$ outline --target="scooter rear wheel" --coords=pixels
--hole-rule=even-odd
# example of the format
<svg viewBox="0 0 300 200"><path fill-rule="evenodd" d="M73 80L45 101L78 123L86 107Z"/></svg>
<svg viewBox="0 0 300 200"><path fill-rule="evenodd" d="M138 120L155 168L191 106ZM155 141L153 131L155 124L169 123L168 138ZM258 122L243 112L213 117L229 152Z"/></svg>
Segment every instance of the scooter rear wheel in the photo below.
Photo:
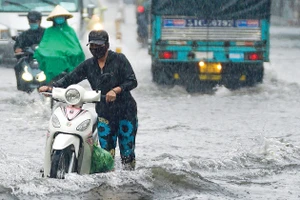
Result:
<svg viewBox="0 0 300 200"><path fill-rule="evenodd" d="M75 162L73 162L71 163L73 153L71 150L71 148L65 148L67 149L60 150L56 150L54 151L52 156L51 163L50 178L64 179L66 173L73 172L75 171ZM74 165L70 168L70 164ZM69 168L71 169L69 172Z"/></svg>

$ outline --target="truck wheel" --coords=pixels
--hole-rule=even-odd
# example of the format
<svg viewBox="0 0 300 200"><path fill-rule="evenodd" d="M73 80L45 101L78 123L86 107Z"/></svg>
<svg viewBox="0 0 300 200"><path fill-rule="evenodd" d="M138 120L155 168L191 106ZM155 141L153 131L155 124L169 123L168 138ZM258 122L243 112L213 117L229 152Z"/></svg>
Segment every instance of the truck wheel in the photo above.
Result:
<svg viewBox="0 0 300 200"><path fill-rule="evenodd" d="M51 159L51 163L50 178L64 179L66 173L73 172L75 171L75 162L73 162L71 163L72 157L74 155L70 148L65 148L67 149L60 150L56 150L54 151ZM69 171L69 165L72 164L71 171ZM75 160L74 158L73 160Z"/></svg>
<svg viewBox="0 0 300 200"><path fill-rule="evenodd" d="M252 71L251 72L249 76L249 79L248 86L252 86L257 84L258 83L262 83L263 81L264 73L264 69L263 65L259 65L261 66L256 66L256 69Z"/></svg>
<svg viewBox="0 0 300 200"><path fill-rule="evenodd" d="M153 64L152 65L151 69L152 73L152 78L153 82L154 82L161 85L173 85L174 83L174 82L171 71L166 67Z"/></svg>
<svg viewBox="0 0 300 200"><path fill-rule="evenodd" d="M230 81L224 85L227 89L231 90L235 90L240 88L241 86L239 81Z"/></svg>
<svg viewBox="0 0 300 200"><path fill-rule="evenodd" d="M264 70L263 64L257 64L253 65L247 67L249 68L246 68L246 82L242 83L239 83L243 86L250 87L252 87L258 84L263 82Z"/></svg>
<svg viewBox="0 0 300 200"><path fill-rule="evenodd" d="M195 93L199 91L200 87L200 82L197 76L193 75L189 76L188 78L186 77L184 81L185 82L184 84L186 88L186 91L189 93Z"/></svg>
<svg viewBox="0 0 300 200"><path fill-rule="evenodd" d="M225 79L224 86L229 89L231 90L235 90L240 88L243 87L250 87L254 86L259 83L263 83L264 69L263 65L253 65L246 69L245 72L241 73L235 73L237 74L232 73L228 76ZM242 74L245 74L246 76L246 81L240 81L239 79Z"/></svg>

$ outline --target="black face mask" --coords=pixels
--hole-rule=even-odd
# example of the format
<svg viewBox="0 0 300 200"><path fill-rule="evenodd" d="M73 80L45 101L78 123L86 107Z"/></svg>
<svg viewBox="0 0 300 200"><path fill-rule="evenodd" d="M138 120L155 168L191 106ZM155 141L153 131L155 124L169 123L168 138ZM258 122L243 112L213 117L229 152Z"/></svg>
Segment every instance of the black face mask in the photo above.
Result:
<svg viewBox="0 0 300 200"><path fill-rule="evenodd" d="M93 56L94 57L98 59L99 59L105 56L106 51L108 50L108 46L106 44L105 46L101 47L103 46L99 47L93 48L90 47L89 49L91 53Z"/></svg>

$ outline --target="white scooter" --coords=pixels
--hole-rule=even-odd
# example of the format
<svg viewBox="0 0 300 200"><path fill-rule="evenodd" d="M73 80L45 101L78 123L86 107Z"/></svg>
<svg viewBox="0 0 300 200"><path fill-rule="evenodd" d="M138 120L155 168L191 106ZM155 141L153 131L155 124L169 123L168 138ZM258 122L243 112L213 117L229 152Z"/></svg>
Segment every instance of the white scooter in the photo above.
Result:
<svg viewBox="0 0 300 200"><path fill-rule="evenodd" d="M46 177L64 179L66 173L75 172L79 174L90 174L91 160L93 150L93 146L95 143L99 146L97 127L97 117L96 113L83 108L83 103L93 103L101 101L101 91L88 91L79 85L71 85L65 89L61 88L53 88L52 93L48 93L46 94L51 95L54 100L64 103L54 109L50 118L49 129L47 133L45 153L43 176Z"/></svg>

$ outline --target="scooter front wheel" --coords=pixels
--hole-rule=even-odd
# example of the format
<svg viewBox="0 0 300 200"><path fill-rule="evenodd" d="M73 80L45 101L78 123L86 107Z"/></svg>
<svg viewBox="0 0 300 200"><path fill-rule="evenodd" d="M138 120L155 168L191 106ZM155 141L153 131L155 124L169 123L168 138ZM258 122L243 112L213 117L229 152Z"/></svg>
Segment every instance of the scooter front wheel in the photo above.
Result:
<svg viewBox="0 0 300 200"><path fill-rule="evenodd" d="M65 148L67 149L60 150L56 150L54 151L51 159L51 163L50 178L64 179L66 173L74 172L75 170L75 161L74 156L75 158L74 152L71 151L71 148Z"/></svg>

